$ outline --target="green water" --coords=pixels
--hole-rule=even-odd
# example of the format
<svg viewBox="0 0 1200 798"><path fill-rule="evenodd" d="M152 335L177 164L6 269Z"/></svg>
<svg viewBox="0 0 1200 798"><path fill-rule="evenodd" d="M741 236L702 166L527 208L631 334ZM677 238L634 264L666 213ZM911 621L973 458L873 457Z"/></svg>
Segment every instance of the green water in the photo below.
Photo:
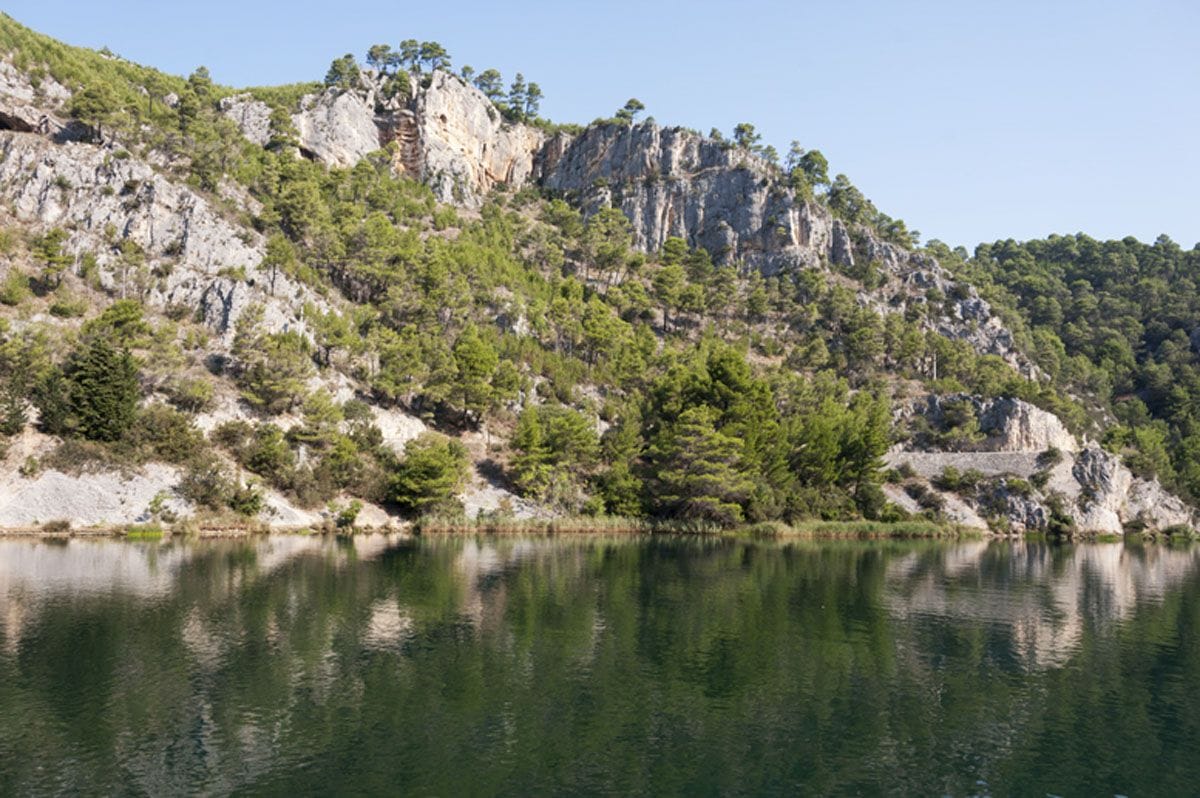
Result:
<svg viewBox="0 0 1200 798"><path fill-rule="evenodd" d="M1188 795L1200 788L1200 549L1109 545L1066 547L1004 543L770 543L685 539L528 538L354 539L280 537L241 542L0 541L0 795L63 794L750 795Z"/></svg>

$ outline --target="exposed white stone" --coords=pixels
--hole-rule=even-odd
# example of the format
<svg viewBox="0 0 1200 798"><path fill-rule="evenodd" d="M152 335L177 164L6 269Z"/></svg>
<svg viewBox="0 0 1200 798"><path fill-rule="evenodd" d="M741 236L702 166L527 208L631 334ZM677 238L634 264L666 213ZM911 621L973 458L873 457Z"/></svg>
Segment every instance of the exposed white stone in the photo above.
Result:
<svg viewBox="0 0 1200 798"><path fill-rule="evenodd" d="M337 167L352 167L366 155L381 148L380 130L376 122L372 102L358 92L329 89L319 95L306 97L302 102L300 112L293 116L292 120L298 132L301 150L327 164Z"/></svg>
<svg viewBox="0 0 1200 798"><path fill-rule="evenodd" d="M251 95L244 94L222 99L220 103L220 110L235 123L247 139L261 146L265 146L270 140L270 124L271 108L265 103L255 99Z"/></svg>

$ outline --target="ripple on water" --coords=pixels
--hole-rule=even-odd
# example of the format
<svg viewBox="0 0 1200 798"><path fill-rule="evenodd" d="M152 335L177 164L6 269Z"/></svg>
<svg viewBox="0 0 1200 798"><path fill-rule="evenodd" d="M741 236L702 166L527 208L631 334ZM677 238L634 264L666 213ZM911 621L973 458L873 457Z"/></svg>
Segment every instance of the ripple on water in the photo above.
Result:
<svg viewBox="0 0 1200 798"><path fill-rule="evenodd" d="M1099 794L1185 791L1197 780L1200 710L1194 607L1200 606L1199 549L1116 545L1059 547L1023 543L778 545L752 542L555 538L335 539L313 536L194 543L0 541L0 793L141 791L150 794L256 792L829 794L895 791L924 794Z"/></svg>

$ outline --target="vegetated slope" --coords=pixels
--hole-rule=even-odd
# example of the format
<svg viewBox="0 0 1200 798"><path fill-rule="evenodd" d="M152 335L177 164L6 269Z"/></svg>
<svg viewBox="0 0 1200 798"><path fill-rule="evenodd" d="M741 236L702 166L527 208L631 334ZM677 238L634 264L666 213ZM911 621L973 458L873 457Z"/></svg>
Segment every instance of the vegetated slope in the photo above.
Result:
<svg viewBox="0 0 1200 798"><path fill-rule="evenodd" d="M151 502L130 499L120 512L78 507L76 523L238 512L283 524L350 523L365 500L376 523L395 513L591 514L665 518L700 523L949 514L937 486L906 466L902 450L985 448L1008 428L1056 412L1080 433L1091 421L968 282L954 279L900 222L879 213L842 175L830 179L820 153L797 151L785 170L743 125L732 141L634 120L637 103L584 129L538 120L535 91L521 79L503 96L490 69L472 81L450 72L447 55L431 42L398 56L373 48L374 71L338 58L323 85L236 92L214 85L202 68L185 81L40 37L6 18L0 20L0 123L4 329L4 433L10 438L0 524L34 523L19 496L48 489L47 474L170 463ZM1066 477L1020 491L1012 478L943 487L960 522L1070 530L1190 524L1190 511L1176 502L1143 500L1162 491L1093 446L1071 446ZM1033 433L1014 438L1031 451L1051 447ZM1000 418L988 397L1018 398Z"/></svg>

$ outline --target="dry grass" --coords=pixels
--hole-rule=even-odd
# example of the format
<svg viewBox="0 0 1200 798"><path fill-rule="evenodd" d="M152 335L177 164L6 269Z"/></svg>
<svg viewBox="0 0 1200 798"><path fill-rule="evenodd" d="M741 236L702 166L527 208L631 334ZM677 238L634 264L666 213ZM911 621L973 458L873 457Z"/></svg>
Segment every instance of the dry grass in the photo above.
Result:
<svg viewBox="0 0 1200 798"><path fill-rule="evenodd" d="M889 523L868 521L808 521L790 525L778 521L730 528L694 522L666 521L612 517L578 517L551 519L475 519L431 516L419 519L413 527L417 534L494 534L517 535L542 534L680 534L769 538L843 538L876 539L956 538L978 536L977 531L925 521L909 521Z"/></svg>

